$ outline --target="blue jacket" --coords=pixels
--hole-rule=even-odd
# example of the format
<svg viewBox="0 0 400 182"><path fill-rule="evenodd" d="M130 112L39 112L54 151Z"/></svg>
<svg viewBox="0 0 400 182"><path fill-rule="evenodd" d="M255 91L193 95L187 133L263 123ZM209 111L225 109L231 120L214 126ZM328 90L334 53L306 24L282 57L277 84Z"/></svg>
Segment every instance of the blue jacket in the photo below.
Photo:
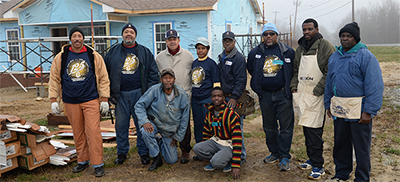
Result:
<svg viewBox="0 0 400 182"><path fill-rule="evenodd" d="M382 105L384 84L383 83L382 75L379 63L375 56L369 51L365 45L360 42L343 55L342 50L342 46L337 47L337 51L334 52L329 59L327 78L325 87L324 100L325 109L330 109L331 99L334 95L340 97L359 97L364 96L362 103L362 111L371 114L372 116L376 115L378 110L380 109ZM360 121L358 120L350 120L346 119L346 121Z"/></svg>
<svg viewBox="0 0 400 182"><path fill-rule="evenodd" d="M225 94L232 94L231 98L238 100L242 94L245 89L247 80L246 65L245 59L243 55L238 51L235 46L230 53L224 58L225 51L218 56L219 61L218 65L220 73L221 88L222 88Z"/></svg>
<svg viewBox="0 0 400 182"><path fill-rule="evenodd" d="M252 77L250 83L250 85L254 92L256 92L259 98L263 97L262 96L262 86L263 70L265 59L265 52L264 43L262 43L251 50L248 56L247 64L247 68L249 73ZM290 47L282 42L278 41L278 45L281 52L281 56L284 60L283 59L284 63L283 67L285 83L284 89L286 98L290 98L292 96L290 88L290 84L293 74L293 62L295 55L295 51Z"/></svg>
<svg viewBox="0 0 400 182"><path fill-rule="evenodd" d="M117 44L111 47L104 59L107 69L110 81L110 93L111 97L115 97L116 99L119 97L120 89L121 72L127 54L124 49L122 43L121 44ZM141 45L136 42L137 57L138 57L140 62L139 67L141 71L141 88L142 94L150 87L155 84L159 83L160 79L159 80L158 69L154 57L150 50L148 48Z"/></svg>
<svg viewBox="0 0 400 182"><path fill-rule="evenodd" d="M137 116L138 120L139 128L141 128L145 123L152 122L158 129L160 133L163 137L169 137L171 136L175 139L180 142L183 140L188 124L190 107L187 93L180 87L174 84L174 96L173 100L169 102L166 97L166 93L162 91L162 84L160 83L151 87L143 94L135 105L135 112ZM154 120L150 121L149 117L147 116L154 117Z"/></svg>

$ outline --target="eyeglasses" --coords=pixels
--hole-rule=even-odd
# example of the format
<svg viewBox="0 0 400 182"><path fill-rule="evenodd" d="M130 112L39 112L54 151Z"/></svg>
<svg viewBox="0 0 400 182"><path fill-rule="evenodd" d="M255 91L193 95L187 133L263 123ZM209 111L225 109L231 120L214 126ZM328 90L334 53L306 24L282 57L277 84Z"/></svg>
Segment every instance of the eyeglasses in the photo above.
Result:
<svg viewBox="0 0 400 182"><path fill-rule="evenodd" d="M269 33L267 32L263 34L264 37L265 35L265 37L269 35L271 36L275 36L277 34L275 32L271 32Z"/></svg>

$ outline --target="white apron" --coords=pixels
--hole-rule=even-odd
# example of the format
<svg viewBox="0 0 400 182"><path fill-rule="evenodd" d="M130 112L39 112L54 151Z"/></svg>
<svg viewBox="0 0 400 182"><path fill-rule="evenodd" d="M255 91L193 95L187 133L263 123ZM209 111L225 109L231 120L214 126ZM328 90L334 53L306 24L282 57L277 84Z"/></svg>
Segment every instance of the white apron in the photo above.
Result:
<svg viewBox="0 0 400 182"><path fill-rule="evenodd" d="M325 118L324 111L325 113L323 95L319 96L313 95L313 91L316 86L320 80L323 76L323 73L320 71L317 60L317 52L316 55L302 55L299 68L298 77L298 82L297 93L293 93L293 98L296 104L298 105L300 113L299 125L300 125L312 128L319 128L323 126L324 116Z"/></svg>
<svg viewBox="0 0 400 182"><path fill-rule="evenodd" d="M331 101L330 110L332 115L340 118L353 119L360 119L361 117L362 97L340 97L332 96Z"/></svg>
<svg viewBox="0 0 400 182"><path fill-rule="evenodd" d="M220 139L218 136L214 136L209 139L213 140L217 143L224 146L231 147L229 148L233 149L232 140L226 140Z"/></svg>

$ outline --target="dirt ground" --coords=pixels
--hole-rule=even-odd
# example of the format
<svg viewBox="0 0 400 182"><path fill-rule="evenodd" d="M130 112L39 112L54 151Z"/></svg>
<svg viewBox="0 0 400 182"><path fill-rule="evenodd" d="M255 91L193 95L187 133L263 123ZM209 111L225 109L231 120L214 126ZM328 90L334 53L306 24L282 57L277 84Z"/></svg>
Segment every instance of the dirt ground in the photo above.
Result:
<svg viewBox="0 0 400 182"><path fill-rule="evenodd" d="M209 163L190 160L188 164L177 163L172 165L166 163L156 171L151 173L147 171L148 165L141 165L136 149L132 148L125 163L119 166L114 165L113 161L116 156L115 152L109 152L104 156L106 176L99 178L94 178L94 169L90 167L82 173L76 174L71 172L76 162L66 166L55 166L47 164L32 171L18 169L2 174L2 181L126 181L233 181L229 173L224 173L220 170L209 172L202 169ZM378 114L373 120L371 159L372 164L371 181L400 181L400 134L400 63L381 63L385 85L384 104ZM245 121L244 129L245 135L245 143L247 150L247 161L241 168L241 181L309 181L306 177L310 171L297 169L297 165L307 160L306 150L304 144L304 138L301 127L295 124L291 153L291 170L286 172L280 172L277 164L265 164L261 161L269 154L265 141L265 137L262 127L261 116L250 116ZM46 119L47 113L51 112L49 99L36 100L36 89L29 89L27 93L18 87L0 88L0 114L16 115L30 122ZM334 175L334 165L332 156L333 146L333 121L329 118L325 125L323 137L325 141L324 152L326 175L322 177L323 182ZM130 140L131 146L135 146L136 140ZM350 178L354 180L354 173L352 173ZM397 150L397 155L392 149ZM195 155L191 151L191 156ZM194 138L191 143L194 144Z"/></svg>

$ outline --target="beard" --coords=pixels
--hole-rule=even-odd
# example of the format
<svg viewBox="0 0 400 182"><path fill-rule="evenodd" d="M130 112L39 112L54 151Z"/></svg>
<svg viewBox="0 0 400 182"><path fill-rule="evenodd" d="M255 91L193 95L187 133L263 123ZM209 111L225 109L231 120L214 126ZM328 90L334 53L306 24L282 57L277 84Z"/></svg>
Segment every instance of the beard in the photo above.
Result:
<svg viewBox="0 0 400 182"><path fill-rule="evenodd" d="M132 40L123 40L124 45L125 45L129 46L134 45L135 42Z"/></svg>

